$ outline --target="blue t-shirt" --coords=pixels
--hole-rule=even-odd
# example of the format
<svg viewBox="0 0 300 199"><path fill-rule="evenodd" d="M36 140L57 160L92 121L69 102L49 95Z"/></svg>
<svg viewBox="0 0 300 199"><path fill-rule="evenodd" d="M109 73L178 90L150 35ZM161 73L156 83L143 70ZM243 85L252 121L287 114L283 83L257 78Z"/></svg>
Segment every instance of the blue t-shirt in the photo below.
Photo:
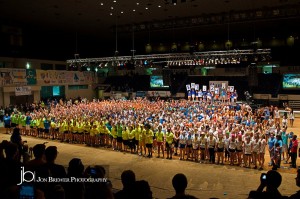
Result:
<svg viewBox="0 0 300 199"><path fill-rule="evenodd" d="M4 119L4 124L6 125L10 125L11 121L11 117L9 116L4 116L3 121Z"/></svg>
<svg viewBox="0 0 300 199"><path fill-rule="evenodd" d="M275 138L269 138L268 140L268 144L270 150L273 146L274 147L276 140Z"/></svg>
<svg viewBox="0 0 300 199"><path fill-rule="evenodd" d="M288 144L288 137L286 133L287 132L282 132L281 136L282 138L282 142L285 146L286 145Z"/></svg>
<svg viewBox="0 0 300 199"><path fill-rule="evenodd" d="M46 129L50 129L50 122L48 120L44 120L44 128Z"/></svg>
<svg viewBox="0 0 300 199"><path fill-rule="evenodd" d="M282 144L282 140L279 140L275 139L275 144L278 143L280 148L282 148L283 142ZM280 154L282 151L283 150L280 150ZM275 148L274 149L275 151Z"/></svg>
<svg viewBox="0 0 300 199"><path fill-rule="evenodd" d="M30 125L30 123L32 119L30 116L26 116L26 122L25 120L26 124L26 125Z"/></svg>

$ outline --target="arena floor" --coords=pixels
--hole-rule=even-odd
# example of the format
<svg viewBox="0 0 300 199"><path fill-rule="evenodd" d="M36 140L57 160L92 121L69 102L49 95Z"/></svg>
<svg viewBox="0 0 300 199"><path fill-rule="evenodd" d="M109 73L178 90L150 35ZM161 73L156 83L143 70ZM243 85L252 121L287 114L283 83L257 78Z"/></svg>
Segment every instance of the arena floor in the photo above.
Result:
<svg viewBox="0 0 300 199"><path fill-rule="evenodd" d="M56 162L67 167L69 161L75 157L81 158L85 166L92 165L107 165L109 169L109 177L115 189L122 189L120 177L123 170L131 169L135 172L138 180L144 179L149 182L154 198L166 198L174 195L173 188L171 182L173 176L177 173L184 173L188 179L188 186L187 193L204 199L207 198L242 199L246 198L250 190L255 190L258 186L260 182L260 174L271 168L266 165L264 171L243 168L236 166L222 165L224 166L206 164L202 164L186 161L181 161L176 158L172 160L153 158L150 159L131 154L118 152L107 149L93 148L80 145L61 143L57 141L48 140L47 146L53 145L58 146L59 154ZM300 189L295 185L296 169L290 169L288 164L282 164L282 168L279 170L283 178L280 188L280 192L285 195L291 195ZM27 140L29 147L39 143L43 143L45 140L37 138L27 137L23 137L23 140ZM288 132L292 131L300 137L300 120L298 117L295 121L294 128L289 128ZM0 140L9 139L9 135L5 134L4 129L0 128ZM266 162L269 162L269 157L267 154ZM298 160L298 165L300 164L300 160Z"/></svg>

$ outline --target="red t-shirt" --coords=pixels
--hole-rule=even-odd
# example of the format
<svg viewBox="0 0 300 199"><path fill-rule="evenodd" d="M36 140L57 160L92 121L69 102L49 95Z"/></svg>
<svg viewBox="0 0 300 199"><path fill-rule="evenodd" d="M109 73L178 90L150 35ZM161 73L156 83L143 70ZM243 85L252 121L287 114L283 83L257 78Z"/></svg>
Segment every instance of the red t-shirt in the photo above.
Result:
<svg viewBox="0 0 300 199"><path fill-rule="evenodd" d="M298 144L298 140L292 140L292 145L291 152L293 153L297 153Z"/></svg>

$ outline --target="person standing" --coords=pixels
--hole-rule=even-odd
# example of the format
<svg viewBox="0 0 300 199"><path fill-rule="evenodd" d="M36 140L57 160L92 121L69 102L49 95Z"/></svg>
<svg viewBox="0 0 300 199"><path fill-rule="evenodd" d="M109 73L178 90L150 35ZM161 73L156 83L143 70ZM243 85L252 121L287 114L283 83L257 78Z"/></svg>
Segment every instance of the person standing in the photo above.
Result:
<svg viewBox="0 0 300 199"><path fill-rule="evenodd" d="M119 120L116 127L117 133L117 149L118 151L122 151L122 144L123 140L122 139L122 135L123 129L121 124Z"/></svg>
<svg viewBox="0 0 300 199"><path fill-rule="evenodd" d="M11 117L7 114L3 117L4 125L4 126L6 130L6 134L11 134Z"/></svg>
<svg viewBox="0 0 300 199"><path fill-rule="evenodd" d="M275 139L273 131L270 135L270 137L268 139L268 147L270 158L271 159L273 158L274 154L274 148L276 139ZM272 164L272 162L270 162L269 165L270 167Z"/></svg>
<svg viewBox="0 0 300 199"><path fill-rule="evenodd" d="M4 117L5 113L5 111L3 107L1 105L0 110L0 122L3 122Z"/></svg>
<svg viewBox="0 0 300 199"><path fill-rule="evenodd" d="M293 127L295 117L293 109L291 109L289 113L289 118L291 127Z"/></svg>
<svg viewBox="0 0 300 199"><path fill-rule="evenodd" d="M291 160L292 162L291 166L292 168L296 168L296 164L297 154L298 144L297 135L293 135L292 141L291 154L290 152L291 156Z"/></svg>
<svg viewBox="0 0 300 199"><path fill-rule="evenodd" d="M204 163L206 158L207 144L207 138L204 132L202 131L200 134L200 163Z"/></svg>
<svg viewBox="0 0 300 199"><path fill-rule="evenodd" d="M172 147L174 136L174 135L170 128L168 128L166 134L166 142L167 158L165 159L172 159L172 151L173 145Z"/></svg>
<svg viewBox="0 0 300 199"><path fill-rule="evenodd" d="M278 168L280 168L281 162L282 146L283 145L281 135L277 135L275 141L276 139L275 144L275 145L278 144L278 148L276 149L275 147L274 152L274 154L277 150L279 154L278 160L276 165L272 165Z"/></svg>
<svg viewBox="0 0 300 199"><path fill-rule="evenodd" d="M148 155L147 156L148 158L152 158L153 142L153 138L154 134L152 130L151 131L151 127L150 124L145 124L144 128L145 127L144 133L146 137L145 138L146 147L148 151Z"/></svg>
<svg viewBox="0 0 300 199"><path fill-rule="evenodd" d="M215 155L216 143L216 139L211 131L209 134L209 137L207 139L207 143L209 152L209 156L210 156L209 162L213 164L215 163Z"/></svg>
<svg viewBox="0 0 300 199"><path fill-rule="evenodd" d="M259 170L263 170L263 168L265 160L265 149L267 144L266 142L265 135L262 135L260 140L259 147L259 154L260 166Z"/></svg>
<svg viewBox="0 0 300 199"><path fill-rule="evenodd" d="M162 130L162 126L160 125L158 126L158 130L156 134L156 135L158 150L158 154L157 158L160 158L160 150L162 153L164 159L164 145L163 147L164 139L164 132Z"/></svg>
<svg viewBox="0 0 300 199"><path fill-rule="evenodd" d="M26 136L30 134L30 124L32 119L29 113L30 112L27 112L25 118L26 116L25 121L25 126L26 124L25 129L25 134Z"/></svg>
<svg viewBox="0 0 300 199"><path fill-rule="evenodd" d="M186 159L184 158L185 154L186 144L187 141L186 134L184 131L182 131L179 137L179 144L180 152L179 154L180 158L178 159L182 160Z"/></svg>
<svg viewBox="0 0 300 199"><path fill-rule="evenodd" d="M229 143L228 148L230 155L230 165L234 165L235 160L236 156L236 149L237 145L235 135L236 134L232 134L230 140L229 138Z"/></svg>
<svg viewBox="0 0 300 199"><path fill-rule="evenodd" d="M244 167L246 168L250 168L251 161L250 158L251 160L252 150L252 142L250 141L250 137L248 136L245 137L245 142L243 144L244 161Z"/></svg>

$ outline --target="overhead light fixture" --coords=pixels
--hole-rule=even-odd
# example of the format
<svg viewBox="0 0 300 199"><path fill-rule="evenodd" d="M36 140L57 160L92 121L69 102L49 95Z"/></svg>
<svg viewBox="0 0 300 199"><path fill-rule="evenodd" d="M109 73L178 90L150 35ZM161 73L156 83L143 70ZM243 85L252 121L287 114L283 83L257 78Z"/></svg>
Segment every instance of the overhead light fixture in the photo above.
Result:
<svg viewBox="0 0 300 199"><path fill-rule="evenodd" d="M139 5L138 1L136 4L137 5Z"/></svg>
<svg viewBox="0 0 300 199"><path fill-rule="evenodd" d="M113 14L114 13L110 13L111 17Z"/></svg>
<svg viewBox="0 0 300 199"><path fill-rule="evenodd" d="M175 5L177 4L177 0L172 0L172 4Z"/></svg>
<svg viewBox="0 0 300 199"><path fill-rule="evenodd" d="M103 6L105 4L101 2L100 5Z"/></svg>
<svg viewBox="0 0 300 199"><path fill-rule="evenodd" d="M134 12L137 10L133 9L133 13Z"/></svg>
<svg viewBox="0 0 300 199"><path fill-rule="evenodd" d="M116 3L118 1L114 0L113 2Z"/></svg>
<svg viewBox="0 0 300 199"><path fill-rule="evenodd" d="M161 5L158 5L159 8L161 8Z"/></svg>
<svg viewBox="0 0 300 199"><path fill-rule="evenodd" d="M148 7L144 8L147 10L148 10Z"/></svg>
<svg viewBox="0 0 300 199"><path fill-rule="evenodd" d="M112 10L115 8L111 7L111 11Z"/></svg>
<svg viewBox="0 0 300 199"><path fill-rule="evenodd" d="M30 69L30 63L27 62L26 65L26 69Z"/></svg>
<svg viewBox="0 0 300 199"><path fill-rule="evenodd" d="M121 15L122 14L125 12L121 11Z"/></svg>

